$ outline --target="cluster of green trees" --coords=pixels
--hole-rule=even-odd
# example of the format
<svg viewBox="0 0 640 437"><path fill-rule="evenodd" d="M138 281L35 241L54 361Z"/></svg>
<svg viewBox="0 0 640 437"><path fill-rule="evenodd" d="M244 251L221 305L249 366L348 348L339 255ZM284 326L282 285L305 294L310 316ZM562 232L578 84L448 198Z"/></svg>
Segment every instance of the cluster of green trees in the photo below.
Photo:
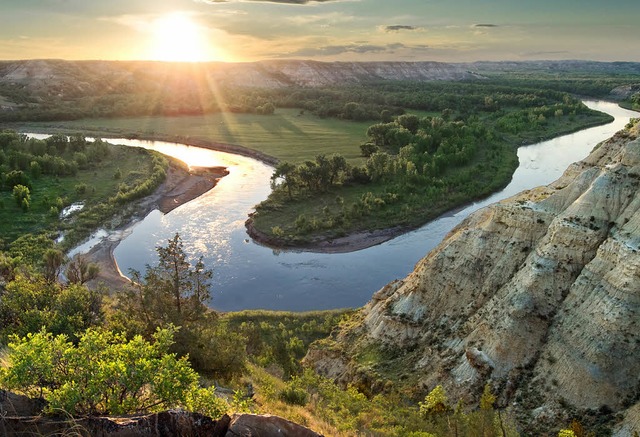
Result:
<svg viewBox="0 0 640 437"><path fill-rule="evenodd" d="M351 170L344 157L338 154L335 154L328 158L323 155L318 155L314 161L309 160L297 166L287 162L282 162L277 165L271 178L272 189L280 188L287 191L289 198L293 199L293 193L304 191L311 193L325 192L338 184L342 183Z"/></svg>
<svg viewBox="0 0 640 437"><path fill-rule="evenodd" d="M328 334L342 316L342 312L282 316L260 312L246 312L224 317L207 307L211 294L211 271L205 269L201 259L192 264L183 249L181 238L176 234L165 246L157 248L159 263L143 273L132 271L133 283L109 297L100 290L90 290L84 283L96 276L96 267L79 258L67 263L62 253L51 248L42 248L37 257L44 261L34 264L33 259L0 252L0 345L7 345L0 371L0 387L46 399L48 413L87 414L123 414L164 409L178 406L217 417L229 409L243 410L250 404L241 394L230 400L220 397L211 381L236 381L246 374L249 353L254 362L280 370L286 378L301 372L300 361L310 342ZM275 317L281 323L272 324Z"/></svg>
<svg viewBox="0 0 640 437"><path fill-rule="evenodd" d="M640 111L640 92L637 92L629 97L628 101L624 102L624 106L628 106L629 108L633 110Z"/></svg>
<svg viewBox="0 0 640 437"><path fill-rule="evenodd" d="M217 314L209 310L205 304L210 296L210 271L205 270L200 260L193 267L186 258L180 238L176 235L166 246L158 248L159 265L148 268L144 277L134 271L132 286L116 293L114 302L105 302L102 293L88 289L84 284L97 274L95 266L78 259L66 265L66 280L59 275L64 265L64 256L52 248L44 251L44 262L35 266L7 253L0 256L0 272L4 281L0 291L0 344L7 344L6 364L0 372L0 386L45 398L49 412L64 411L71 414L120 414L181 406L210 413L224 411L224 402L213 394L213 388L200 387L199 378L193 368L218 378L228 379L243 373L246 356L241 335L217 330Z"/></svg>
<svg viewBox="0 0 640 437"><path fill-rule="evenodd" d="M44 139L31 138L11 130L2 130L0 134L0 215L1 247L5 247L20 236L35 232L66 232L69 237L65 244L77 242L120 211L125 203L151 194L165 179L169 161L160 154L141 149L137 150L114 146L100 140L89 141L82 135L54 135ZM60 221L58 215L64 208L74 202L83 202L84 208L70 221ZM24 214L16 214L20 210Z"/></svg>
<svg viewBox="0 0 640 437"><path fill-rule="evenodd" d="M425 85L426 91L407 84L386 84L379 95L367 97L371 99L382 99L387 92L398 104L433 109L451 105L432 115L402 114L389 121L372 124L367 131L368 141L359 147L365 160L363 166L348 165L342 156L317 156L315 160L297 164L282 162L276 167L272 179L273 190L269 198L258 206L252 219L255 229L283 244L304 244L316 239L331 239L352 231L419 225L452 207L489 194L507 183L517 165L516 146L572 131L580 127L606 122L611 117L590 110L574 97L556 91L511 89L494 85L476 85L460 84L452 90L448 84ZM433 87L439 87L443 93L430 96L430 101L423 94Z"/></svg>

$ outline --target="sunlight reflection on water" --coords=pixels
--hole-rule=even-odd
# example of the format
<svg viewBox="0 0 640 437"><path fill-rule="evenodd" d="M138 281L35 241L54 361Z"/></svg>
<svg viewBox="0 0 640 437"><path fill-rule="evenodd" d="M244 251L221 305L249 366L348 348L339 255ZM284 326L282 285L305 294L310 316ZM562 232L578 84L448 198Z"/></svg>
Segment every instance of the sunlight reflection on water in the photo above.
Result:
<svg viewBox="0 0 640 437"><path fill-rule="evenodd" d="M486 199L445 215L419 229L372 248L345 254L322 254L272 250L247 240L244 222L254 205L267 197L272 168L253 159L200 149L194 161L185 157L193 165L227 166L230 172L213 190L165 215L155 211L137 225L116 249L115 256L123 273L129 269L144 270L145 264L156 263L155 246L162 245L178 231L183 239L185 250L196 258L203 255L206 266L214 271L212 307L225 311L255 308L290 310L306 310L361 306L380 288L392 280L406 276L418 260L439 243L447 233L473 211L526 189L549 183L558 178L570 163L584 158L597 143L611 136L628 122L629 117L637 115L606 102L587 102L590 107L610 113L617 117L616 122L518 149L521 165L515 172L511 183L503 190ZM127 140L109 140L123 144L161 147L164 152L173 152L175 145Z"/></svg>

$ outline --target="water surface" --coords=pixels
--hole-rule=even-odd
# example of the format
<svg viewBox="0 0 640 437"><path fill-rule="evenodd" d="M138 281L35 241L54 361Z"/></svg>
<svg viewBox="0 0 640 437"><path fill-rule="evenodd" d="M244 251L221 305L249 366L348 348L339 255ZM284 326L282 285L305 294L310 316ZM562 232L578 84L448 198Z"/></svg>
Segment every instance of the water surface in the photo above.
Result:
<svg viewBox="0 0 640 437"><path fill-rule="evenodd" d="M252 242L246 233L244 222L254 205L267 197L272 168L251 158L168 143L130 140L109 140L118 143L158 149L186 160L191 165L224 165L231 171L213 190L165 215L156 210L137 224L115 250L115 257L123 273L132 268L143 272L146 264L156 263L155 246L164 245L177 231L181 235L187 253L196 257L203 256L206 266L214 272L211 306L225 311L257 308L300 311L363 306L373 293L392 280L406 276L413 268L416 262L436 246L449 231L473 211L526 189L549 183L558 178L568 165L587 156L597 143L610 137L637 114L607 102L585 102L589 107L612 114L617 119L612 123L518 149L520 164L507 188L484 200L443 216L420 228L377 246L347 254L323 254L273 250ZM198 153L196 158L186 158L190 150Z"/></svg>

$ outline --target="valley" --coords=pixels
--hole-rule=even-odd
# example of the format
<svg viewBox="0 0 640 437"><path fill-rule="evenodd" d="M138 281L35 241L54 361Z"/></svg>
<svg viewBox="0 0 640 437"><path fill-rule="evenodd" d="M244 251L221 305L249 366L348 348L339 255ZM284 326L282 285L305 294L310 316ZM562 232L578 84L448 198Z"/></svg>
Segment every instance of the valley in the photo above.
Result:
<svg viewBox="0 0 640 437"><path fill-rule="evenodd" d="M562 428L623 436L635 430L637 414L638 266L636 261L637 125L629 121L635 114L609 102L585 100L586 106L565 91L578 89L597 98L626 85L631 93L620 97L633 106L634 66L585 63L505 63L449 66L431 63L331 64L288 62L198 67L194 82L180 81L184 67L170 66L171 83L151 106L139 105L158 85L162 64L37 61L2 67L3 128L83 139L85 145L11 137L2 148L3 182L15 190L3 193L6 230L13 215L23 221L42 203L40 184L64 188L63 208L96 184L114 190L105 204L89 211L89 223L72 217L59 225L52 213L42 227L2 234L0 315L3 350L2 386L27 394L44 393L52 406L109 414L127 411L121 400L97 400L89 388L74 393L72 372L55 373L64 385L24 376L19 365L38 344L51 344L38 352L64 358L56 369L87 359L100 366L133 344L169 365L164 378L181 378L185 385L170 395L145 382L150 398L217 417L225 412L273 412L329 435L472 435L482 428L490 435L553 435ZM323 166L319 156L339 153L347 165L332 187L316 191L273 176L284 162L307 169ZM302 213L306 223L337 222L333 206L365 199L382 199L386 205L351 219L357 225L297 241ZM71 167L83 161L78 153L96 148L84 135L114 144L104 166L38 179L31 163L48 163L56 152ZM223 106L188 99L206 76L227 87ZM274 235L256 242L246 235L245 220L260 203L255 219L286 211L261 228ZM372 156L384 154L390 163L375 187L351 179L355 173L376 179ZM127 85L141 100L97 91L95 79ZM429 205L414 209L384 199L415 196L429 188ZM17 172L23 172L20 182L31 183L27 207L15 205ZM151 183L135 179L146 174L127 164L130 155L150 162ZM134 387L137 381L115 382L129 371L94 382ZM605 75L597 87L584 79L618 67L620 75ZM131 411L151 412L133 393ZM115 355L91 355L96 342ZM456 192L455 180L481 188ZM550 68L572 73L559 79L543 71ZM434 201L435 187L444 188L444 201ZM385 134L376 139L372 126L384 126ZM146 84L138 78L141 66L148 68ZM381 148L363 157L367 144ZM74 246L93 231L96 237ZM56 246L52 237L65 235Z"/></svg>

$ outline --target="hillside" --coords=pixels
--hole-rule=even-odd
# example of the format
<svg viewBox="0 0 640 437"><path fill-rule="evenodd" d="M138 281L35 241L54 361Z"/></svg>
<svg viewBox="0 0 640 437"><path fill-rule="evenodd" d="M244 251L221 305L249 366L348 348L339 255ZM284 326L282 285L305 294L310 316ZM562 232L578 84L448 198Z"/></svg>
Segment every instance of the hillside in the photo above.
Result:
<svg viewBox="0 0 640 437"><path fill-rule="evenodd" d="M476 212L453 230L440 245L419 262L410 275L379 290L361 312L359 318L311 351L305 360L321 373L344 383L353 383L371 392L380 391L388 381L414 389L417 399L441 383L454 401L459 398L468 403L476 402L486 382L490 382L501 406L513 409L528 432L559 426L577 416L590 425L614 424L617 412L627 415L620 435L631 435L637 429L640 394L640 143L637 125L598 146L587 159L569 167L561 178L548 186L533 189Z"/></svg>
<svg viewBox="0 0 640 437"><path fill-rule="evenodd" d="M457 65L435 62L341 62L329 63L314 61L291 60L283 61L266 61L247 63L227 63L175 64L145 61L73 61L51 60L0 61L0 84L19 85L21 89L51 93L57 92L95 94L102 88L127 90L131 87L138 88L149 85L141 81L151 79L151 84L160 84L169 77L184 76L182 80L190 80L193 73L212 81L217 85L225 85L266 88L276 88L290 86L320 86L388 80L412 80L416 81L439 80L461 80L477 77Z"/></svg>

